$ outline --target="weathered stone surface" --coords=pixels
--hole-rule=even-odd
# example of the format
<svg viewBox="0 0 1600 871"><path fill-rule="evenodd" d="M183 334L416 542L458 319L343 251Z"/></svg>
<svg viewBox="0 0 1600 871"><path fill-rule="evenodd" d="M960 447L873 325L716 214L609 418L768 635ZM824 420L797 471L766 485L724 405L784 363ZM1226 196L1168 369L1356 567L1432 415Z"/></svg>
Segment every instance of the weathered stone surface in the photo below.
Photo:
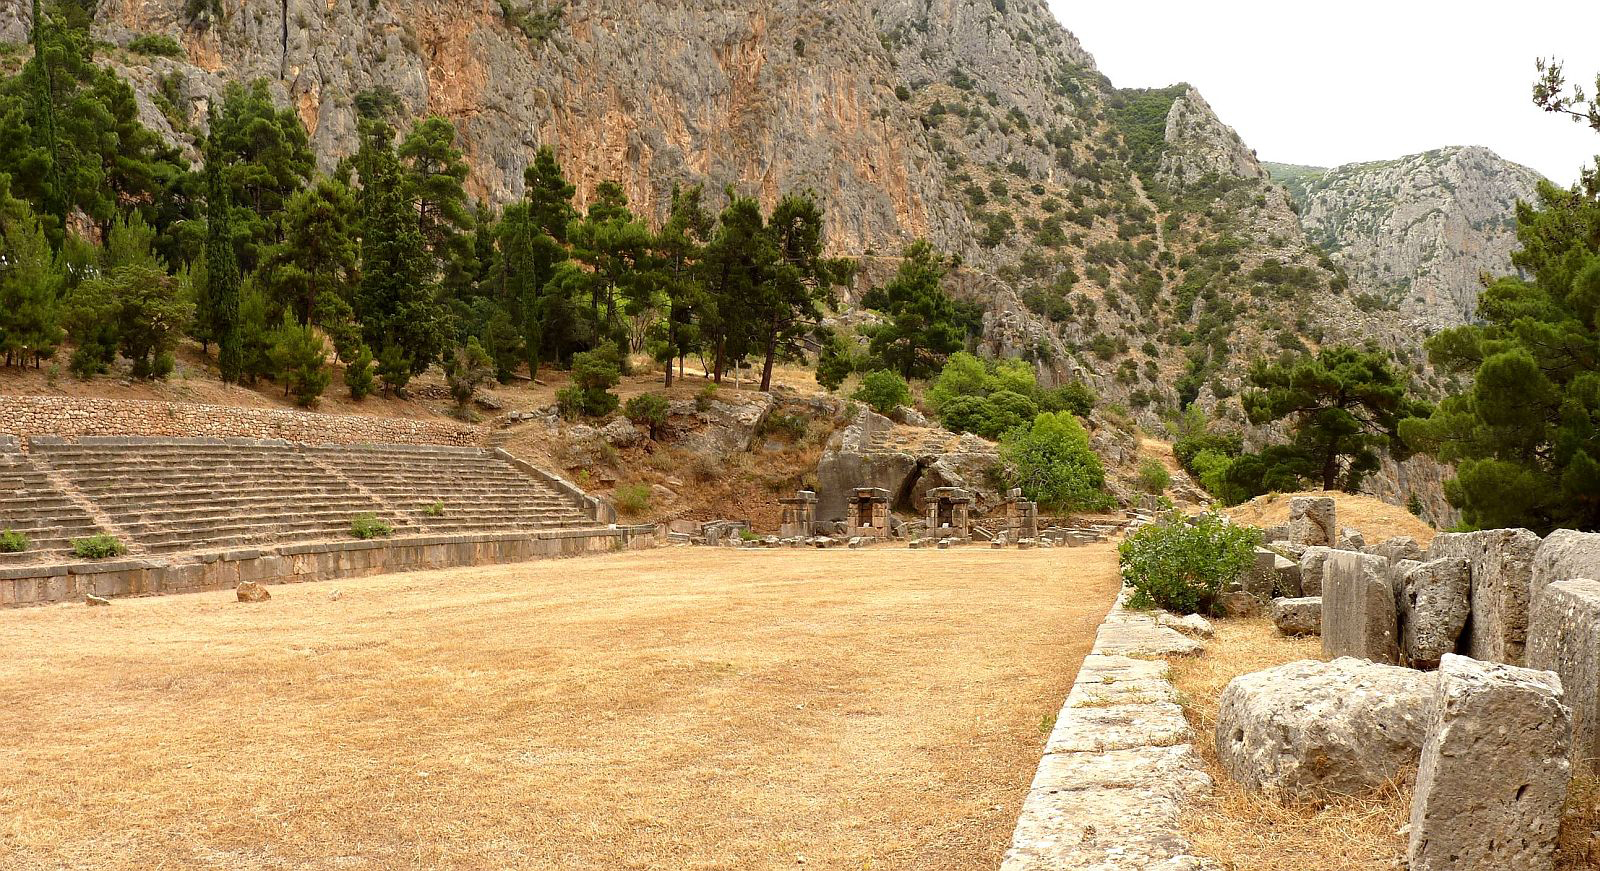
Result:
<svg viewBox="0 0 1600 871"><path fill-rule="evenodd" d="M1337 551L1329 556L1324 568L1322 630L1323 652L1330 657L1352 656L1390 664L1398 661L1399 627L1394 590L1389 577L1389 562L1382 557L1351 551Z"/></svg>
<svg viewBox="0 0 1600 871"><path fill-rule="evenodd" d="M107 606L111 604L109 599L92 594L85 595L85 604L92 607L101 606Z"/></svg>
<svg viewBox="0 0 1600 871"><path fill-rule="evenodd" d="M1160 625L1154 613L1131 611L1118 607L1109 614L1098 630L1095 651L1106 654L1165 656L1194 654L1203 650L1203 644L1171 628Z"/></svg>
<svg viewBox="0 0 1600 871"><path fill-rule="evenodd" d="M1433 677L1414 670L1343 657L1330 662L1303 660L1235 678L1222 693L1215 738L1219 762L1233 779L1250 789L1323 790L1357 796L1375 788L1416 764L1422 743Z"/></svg>
<svg viewBox="0 0 1600 871"><path fill-rule="evenodd" d="M1273 600L1269 613L1274 625L1282 634L1291 636L1320 634L1322 617L1322 597L1306 597L1290 598L1280 597Z"/></svg>
<svg viewBox="0 0 1600 871"><path fill-rule="evenodd" d="M1562 684L1555 674L1446 654L1439 669L1412 804L1408 855L1411 871L1453 871L1470 868L1524 871L1551 869L1570 777L1570 712L1561 702Z"/></svg>
<svg viewBox="0 0 1600 871"><path fill-rule="evenodd" d="M1293 497L1290 502L1288 539L1291 543L1309 546L1331 546L1337 541L1336 504L1332 497Z"/></svg>
<svg viewBox="0 0 1600 871"><path fill-rule="evenodd" d="M1306 548L1300 559L1300 575L1303 596L1320 596L1322 592L1325 566L1328 557L1334 550L1329 546L1313 546Z"/></svg>
<svg viewBox="0 0 1600 871"><path fill-rule="evenodd" d="M1340 530L1338 537L1338 548L1344 550L1363 550L1365 546L1365 539L1361 532L1351 527L1345 527Z"/></svg>
<svg viewBox="0 0 1600 871"><path fill-rule="evenodd" d="M1423 561L1424 551L1411 536L1397 536L1388 539L1372 547L1369 552L1388 558L1393 562L1408 560Z"/></svg>
<svg viewBox="0 0 1600 871"><path fill-rule="evenodd" d="M1579 578L1556 581L1546 586L1534 606L1528 641L1527 662L1531 668L1554 671L1563 683L1566 704L1571 708L1574 732L1572 754L1575 767L1594 768L1594 760L1600 760L1600 581Z"/></svg>
<svg viewBox="0 0 1600 871"><path fill-rule="evenodd" d="M1466 557L1471 563L1471 616L1469 624L1468 652L1476 659L1514 664L1522 664L1526 640L1533 557L1542 543L1537 534L1525 529L1498 529L1467 533L1448 533L1437 536L1427 553L1430 559L1446 556Z"/></svg>
<svg viewBox="0 0 1600 871"><path fill-rule="evenodd" d="M1299 562L1278 555L1274 561L1274 573L1275 577L1274 596L1292 597L1301 597L1303 590Z"/></svg>
<svg viewBox="0 0 1600 871"><path fill-rule="evenodd" d="M1264 602L1269 601L1275 594L1277 580L1276 561L1282 558L1270 550L1263 548L1255 548L1254 562L1251 569L1241 580L1244 591Z"/></svg>
<svg viewBox="0 0 1600 871"><path fill-rule="evenodd" d="M240 582L236 588L236 597L239 602L254 603L264 602L271 599L271 594L262 584L252 581Z"/></svg>
<svg viewBox="0 0 1600 871"><path fill-rule="evenodd" d="M1471 575L1469 562L1463 557L1446 557L1416 565L1402 576L1401 591L1402 651L1405 663L1415 668L1430 669L1438 665L1442 657L1456 650L1470 612Z"/></svg>
<svg viewBox="0 0 1600 871"><path fill-rule="evenodd" d="M1198 638L1209 638L1213 636L1214 629L1210 622L1198 614L1191 614L1180 617L1166 612L1162 612L1157 615L1158 624Z"/></svg>
<svg viewBox="0 0 1600 871"><path fill-rule="evenodd" d="M1252 594L1242 591L1232 591L1221 594L1219 601L1222 612L1226 616L1236 618L1256 616L1263 612L1264 602Z"/></svg>
<svg viewBox="0 0 1600 871"><path fill-rule="evenodd" d="M1543 540L1535 553L1531 571L1529 604L1535 603L1541 591L1555 581L1577 578L1600 579L1600 533L1588 533L1567 529L1561 529L1553 532Z"/></svg>

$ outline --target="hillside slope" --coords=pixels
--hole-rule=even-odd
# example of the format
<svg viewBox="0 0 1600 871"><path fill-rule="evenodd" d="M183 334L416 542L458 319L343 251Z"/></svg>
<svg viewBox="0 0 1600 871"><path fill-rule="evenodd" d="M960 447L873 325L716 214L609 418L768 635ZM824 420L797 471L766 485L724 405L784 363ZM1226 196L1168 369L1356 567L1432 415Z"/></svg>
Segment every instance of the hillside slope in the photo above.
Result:
<svg viewBox="0 0 1600 871"><path fill-rule="evenodd" d="M1388 161L1347 165L1328 170L1282 165L1268 166L1296 200L1307 235L1329 252L1334 262L1349 272L1354 285L1436 328L1462 324L1473 318L1483 273L1500 274L1512 271L1510 254L1516 247L1514 209L1517 200L1532 201L1541 175L1480 146L1441 149Z"/></svg>

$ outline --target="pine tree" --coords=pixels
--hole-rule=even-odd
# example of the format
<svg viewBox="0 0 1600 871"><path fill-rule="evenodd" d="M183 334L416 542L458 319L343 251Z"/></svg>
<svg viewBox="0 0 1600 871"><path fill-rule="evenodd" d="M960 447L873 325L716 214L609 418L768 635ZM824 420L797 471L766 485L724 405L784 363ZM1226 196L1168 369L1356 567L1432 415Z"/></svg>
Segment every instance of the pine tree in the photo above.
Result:
<svg viewBox="0 0 1600 871"><path fill-rule="evenodd" d="M53 356L62 336L56 303L65 281L58 259L53 253L41 222L27 204L11 198L4 188L4 177L0 175L0 241L4 242L4 256L0 260L0 350L4 351L6 364L25 365L30 355L37 367L40 360Z"/></svg>
<svg viewBox="0 0 1600 871"><path fill-rule="evenodd" d="M292 312L302 326L318 321L319 312L343 312L336 303L331 310L323 298L330 296L342 299L350 294L358 268L354 200L347 186L335 179L321 177L289 199L282 217L283 242L273 247L266 257L264 273L273 301Z"/></svg>
<svg viewBox="0 0 1600 871"><path fill-rule="evenodd" d="M702 187L686 188L674 187L670 215L655 240L655 259L660 264L661 278L658 284L668 303L665 317L667 334L663 355L666 388L673 384L673 361L686 353L685 333L704 292L697 267L715 221L701 204Z"/></svg>
<svg viewBox="0 0 1600 871"><path fill-rule="evenodd" d="M964 333L957 308L941 285L947 271L943 260L929 243L920 239L907 247L895 278L863 296L863 305L889 315L889 321L872 333L871 351L906 378L931 376L952 353L962 350Z"/></svg>
<svg viewBox="0 0 1600 871"><path fill-rule="evenodd" d="M752 316L765 350L760 390L770 390L775 359L781 353L794 353L797 349L796 340L820 324L823 307L832 305L832 289L846 270L845 264L823 258L823 211L810 193L788 194L776 205L767 224L772 259L765 264L764 279L757 287Z"/></svg>
<svg viewBox="0 0 1600 871"><path fill-rule="evenodd" d="M327 387L330 377L327 368L326 352L322 339L309 327L300 324L286 311L283 322L275 332L271 355L276 378L284 384L286 396L292 395L299 406L313 407Z"/></svg>

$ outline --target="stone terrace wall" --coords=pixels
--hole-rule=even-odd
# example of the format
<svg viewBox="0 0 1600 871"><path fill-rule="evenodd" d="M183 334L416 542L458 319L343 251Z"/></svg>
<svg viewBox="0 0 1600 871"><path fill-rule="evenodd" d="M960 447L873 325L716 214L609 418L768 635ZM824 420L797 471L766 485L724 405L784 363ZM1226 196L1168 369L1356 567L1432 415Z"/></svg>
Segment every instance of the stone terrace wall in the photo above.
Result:
<svg viewBox="0 0 1600 871"><path fill-rule="evenodd" d="M283 409L253 408L172 402L36 396L0 396L0 435L16 436L26 451L30 437L49 435L71 440L83 436L232 437L278 439L311 444L423 444L465 447L479 445L480 432L469 426L447 422L351 415L329 415Z"/></svg>

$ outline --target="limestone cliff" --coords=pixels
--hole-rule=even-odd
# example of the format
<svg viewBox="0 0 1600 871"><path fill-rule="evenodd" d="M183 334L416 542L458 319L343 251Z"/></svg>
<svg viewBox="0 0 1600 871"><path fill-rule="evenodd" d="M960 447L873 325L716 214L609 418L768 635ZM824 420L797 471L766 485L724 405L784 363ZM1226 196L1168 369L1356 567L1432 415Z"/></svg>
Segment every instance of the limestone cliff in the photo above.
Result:
<svg viewBox="0 0 1600 871"><path fill-rule="evenodd" d="M1463 324L1474 316L1482 275L1511 272L1510 253L1515 249L1514 206L1518 200L1533 201L1539 173L1505 160L1484 147L1444 148L1384 162L1353 164L1327 170L1273 165L1274 177L1282 180L1296 200L1307 235L1348 272L1355 286L1375 296L1365 304L1390 306L1439 328Z"/></svg>

